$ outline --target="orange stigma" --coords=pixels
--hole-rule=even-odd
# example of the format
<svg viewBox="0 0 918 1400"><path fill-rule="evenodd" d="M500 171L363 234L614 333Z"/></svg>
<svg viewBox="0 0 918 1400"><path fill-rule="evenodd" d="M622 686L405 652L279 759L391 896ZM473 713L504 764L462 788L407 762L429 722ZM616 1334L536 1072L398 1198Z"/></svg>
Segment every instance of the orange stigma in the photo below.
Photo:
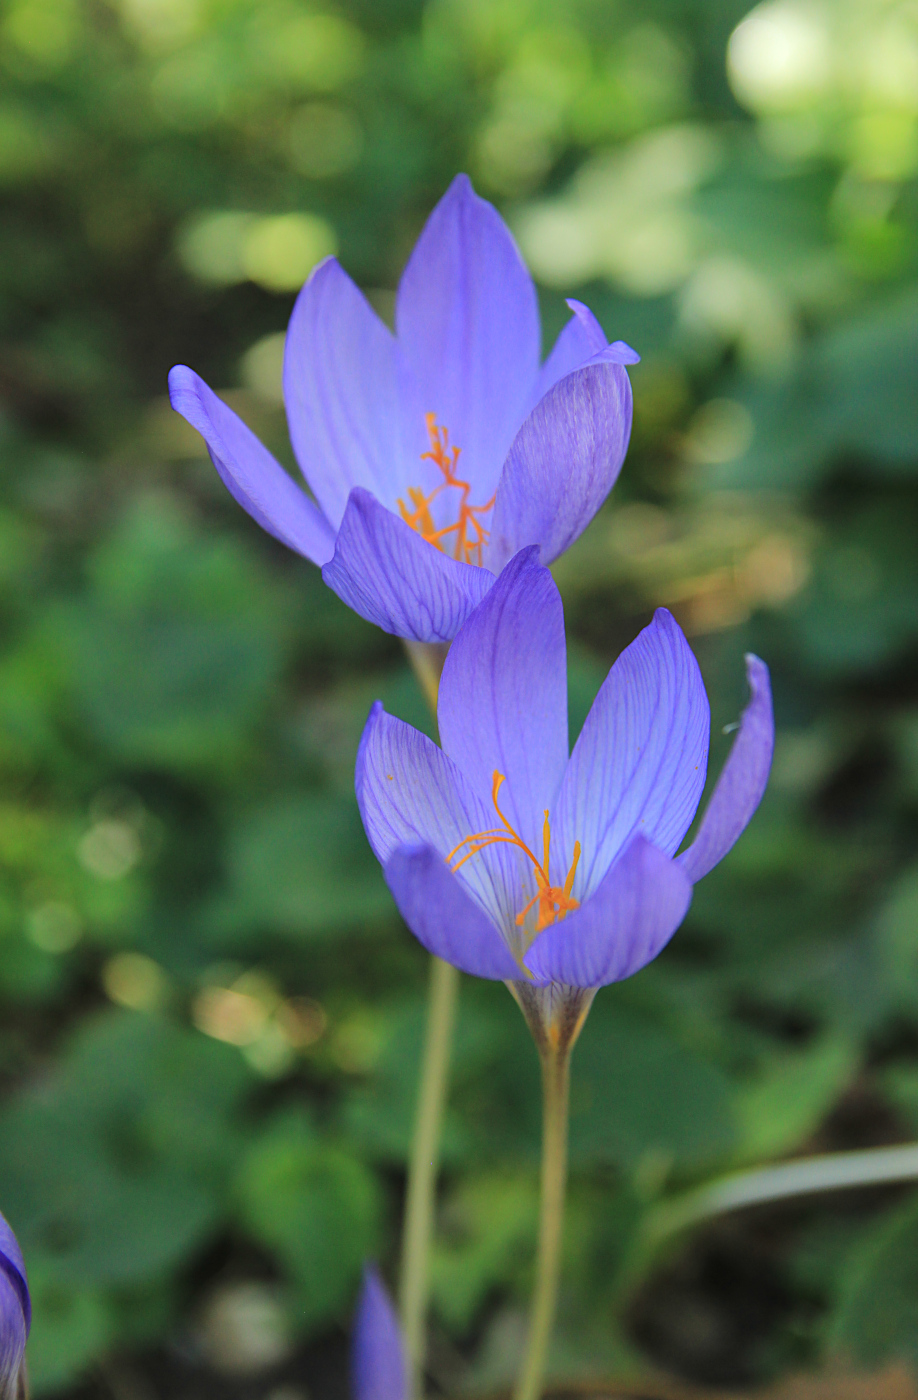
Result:
<svg viewBox="0 0 918 1400"><path fill-rule="evenodd" d="M537 887L537 893L515 917L516 926L522 926L532 906L538 902L537 933L565 917L567 913L579 907L579 901L572 896L571 892L581 852L579 840L575 842L572 863L562 886L552 885L549 877L550 842L551 838L549 812L545 809L543 825L543 859L541 863L511 826L499 808L497 795L505 776L494 770L492 786L492 800L502 826L465 837L445 859L454 874L469 859L490 844L505 843L520 848L533 864ZM452 861L465 846L470 847L453 866Z"/></svg>
<svg viewBox="0 0 918 1400"><path fill-rule="evenodd" d="M430 451L421 454L422 460L433 460L445 479L427 496L419 488L411 487L406 490L414 509L410 510L400 497L397 502L402 518L436 548L442 549L441 541L455 533L454 557L464 562L481 565L483 548L490 534L478 518L493 507L496 494L482 506L469 505L470 484L456 477L460 448L449 445L448 429L437 424L435 413L426 413L425 420L431 446ZM437 529L430 511L431 503L446 489L458 489L461 493L456 523Z"/></svg>

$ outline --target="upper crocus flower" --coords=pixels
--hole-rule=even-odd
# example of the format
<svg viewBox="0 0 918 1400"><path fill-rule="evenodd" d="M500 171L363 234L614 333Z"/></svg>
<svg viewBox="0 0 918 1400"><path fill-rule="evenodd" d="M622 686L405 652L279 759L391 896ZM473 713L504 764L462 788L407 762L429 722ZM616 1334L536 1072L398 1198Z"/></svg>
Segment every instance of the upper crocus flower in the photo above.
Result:
<svg viewBox="0 0 918 1400"><path fill-rule="evenodd" d="M299 488L240 419L186 366L170 372L170 402L205 437L214 465L233 496L270 534L322 567L324 579L349 606L387 631L418 642L449 642L515 551L537 542L547 563L564 551L590 521L614 483L627 450L632 412L630 384L623 366L639 359L622 341L610 344L588 308L569 301L574 314L541 369L539 316L534 285L509 231L492 206L475 195L467 176L458 176L429 218L402 277L396 301L396 335L391 334L334 258L319 264L299 295L288 327L284 364L284 392L292 446L315 501Z"/></svg>
<svg viewBox="0 0 918 1400"><path fill-rule="evenodd" d="M399 1324L392 1304L376 1269L369 1265L364 1271L364 1279L355 1317L352 1346L352 1387L354 1400L408 1400L407 1371Z"/></svg>
<svg viewBox="0 0 918 1400"><path fill-rule="evenodd" d="M19 1378L31 1322L31 1304L23 1258L14 1234L4 1218L0 1214L0 1400L11 1400L19 1394Z"/></svg>
<svg viewBox="0 0 918 1400"><path fill-rule="evenodd" d="M773 723L767 667L752 655L746 659L752 699L693 844L675 856L695 814L705 782L710 710L697 663L677 623L664 608L618 659L597 695L573 752L568 756L565 638L560 594L532 548L513 559L453 642L441 678L438 717L442 748L375 705L364 732L357 761L356 788L364 825L397 904L411 930L430 951L472 975L509 981L537 1037L573 1037L596 987L630 976L658 954L686 914L693 885L729 851L753 814L764 792L773 748Z"/></svg>

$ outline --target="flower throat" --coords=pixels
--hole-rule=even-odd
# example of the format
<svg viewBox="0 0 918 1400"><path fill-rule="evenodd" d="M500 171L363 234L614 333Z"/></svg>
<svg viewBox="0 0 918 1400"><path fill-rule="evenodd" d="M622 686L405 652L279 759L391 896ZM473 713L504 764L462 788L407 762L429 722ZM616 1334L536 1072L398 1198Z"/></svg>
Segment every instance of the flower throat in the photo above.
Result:
<svg viewBox="0 0 918 1400"><path fill-rule="evenodd" d="M445 478L432 492L426 495L418 487L408 487L407 492L414 509L410 511L400 497L397 502L402 518L436 548L443 550L443 541L449 536L455 534L454 557L466 563L482 564L483 549L490 535L479 518L493 507L497 492L484 505L476 506L469 504L470 484L455 475L461 448L450 447L448 429L437 424L435 413L426 413L425 421L431 446L429 451L421 454L422 460L432 460ZM429 510L432 503L446 489L460 490L458 518L454 523L438 529Z"/></svg>
<svg viewBox="0 0 918 1400"><path fill-rule="evenodd" d="M549 874L551 830L548 810L544 810L543 833L543 859L541 863L503 815L498 804L498 793L505 776L494 770L491 797L502 826L465 837L445 858L454 875L467 860L489 845L503 843L513 845L521 849L533 864L537 887L537 893L515 917L516 926L522 926L530 910L538 903L537 933L565 917L567 913L579 907L579 901L572 896L571 892L581 852L579 840L575 842L572 862L562 886L552 885ZM452 865L453 860L466 845L470 848Z"/></svg>

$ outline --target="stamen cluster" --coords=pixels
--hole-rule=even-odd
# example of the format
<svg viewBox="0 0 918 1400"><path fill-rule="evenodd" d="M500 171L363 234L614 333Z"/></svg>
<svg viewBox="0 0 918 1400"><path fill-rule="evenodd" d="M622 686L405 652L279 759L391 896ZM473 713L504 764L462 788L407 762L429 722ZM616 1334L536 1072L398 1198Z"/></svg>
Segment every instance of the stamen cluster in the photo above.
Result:
<svg viewBox="0 0 918 1400"><path fill-rule="evenodd" d="M538 913L535 933L541 932L551 924L563 919L567 913L579 907L579 902L571 893L581 852L580 842L575 840L573 859L562 886L552 884L549 876L551 831L549 811L544 809L543 832L543 858L540 862L505 817L498 804L498 793L506 777L495 769L492 782L492 801L502 826L465 837L445 858L454 875L466 861L489 845L502 843L513 845L522 850L532 863L538 888L535 895L515 917L516 926L522 927L530 910L538 901ZM469 848L454 865L454 857L468 844Z"/></svg>
<svg viewBox="0 0 918 1400"><path fill-rule="evenodd" d="M495 505L496 491L484 505L474 506L469 503L471 484L456 477L456 469L461 449L457 446L450 447L448 428L437 424L435 414L431 412L424 416L431 447L428 452L421 454L422 460L433 460L445 479L427 496L418 487L408 487L407 492L414 508L410 511L400 497L397 502L403 520L436 548L442 549L441 541L455 532L454 558L466 563L482 565L484 547L489 538L489 532L478 517L487 513ZM430 510L432 502L446 489L458 489L461 493L456 522L437 529Z"/></svg>

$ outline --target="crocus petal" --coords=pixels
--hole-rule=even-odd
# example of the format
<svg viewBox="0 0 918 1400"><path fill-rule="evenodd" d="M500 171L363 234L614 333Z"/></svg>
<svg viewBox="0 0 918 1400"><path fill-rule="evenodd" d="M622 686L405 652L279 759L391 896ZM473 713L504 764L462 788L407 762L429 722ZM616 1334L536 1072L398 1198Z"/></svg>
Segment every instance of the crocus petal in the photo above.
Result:
<svg viewBox="0 0 918 1400"><path fill-rule="evenodd" d="M323 568L323 579L350 608L385 631L409 640L424 642L449 642L495 581L490 571L449 558L363 489L357 488L351 493L331 559Z"/></svg>
<svg viewBox="0 0 918 1400"><path fill-rule="evenodd" d="M460 475L473 484L472 500L478 504L492 494L508 448L523 417L538 367L540 335L537 302L533 282L511 235L494 208L476 195L466 175L455 179L431 215L408 262L399 287L396 308L397 336L418 391L417 415L432 411L462 451Z"/></svg>
<svg viewBox="0 0 918 1400"><path fill-rule="evenodd" d="M558 982L577 987L596 987L630 977L659 953L685 916L692 896L692 884L680 866L640 835L636 837L609 871L593 895L562 921L552 925L536 938L524 960L537 982Z"/></svg>
<svg viewBox="0 0 918 1400"><path fill-rule="evenodd" d="M623 341L607 343L605 335L597 319L586 305L574 299L567 299L567 305L574 314L558 336L552 350L541 368L530 403L531 408L562 378L587 364L597 357L612 363L627 364L638 363L641 357Z"/></svg>
<svg viewBox="0 0 918 1400"><path fill-rule="evenodd" d="M442 747L454 759L478 794L488 801L495 769L507 778L498 800L509 822L541 859L542 812L554 804L568 758L566 652L561 596L548 570L539 565L537 547L522 550L507 566L485 599L464 623L447 656L439 691L438 721Z"/></svg>
<svg viewBox="0 0 918 1400"><path fill-rule="evenodd" d="M493 980L519 979L521 971L493 921L470 896L461 880L449 870L439 853L429 846L399 848L384 868L385 879L406 924L428 951L470 975Z"/></svg>
<svg viewBox="0 0 918 1400"><path fill-rule="evenodd" d="M613 486L624 459L630 434L632 414L631 386L625 369L619 364L596 363L566 376L541 399L524 423L514 441L501 476L494 511L487 562L496 572L520 547L540 543L546 565L563 552L589 523Z"/></svg>
<svg viewBox="0 0 918 1400"><path fill-rule="evenodd" d="M175 366L169 374L170 403L205 439L214 466L233 497L267 532L314 563L322 564L331 558L334 546L334 531L315 503L297 485L241 419L187 366Z"/></svg>
<svg viewBox="0 0 918 1400"><path fill-rule="evenodd" d="M697 882L713 868L732 847L747 825L758 806L764 793L771 765L774 745L774 721L768 668L759 658L749 653L746 657L747 676L753 696L743 713L739 731L706 810L694 842L677 858L691 882Z"/></svg>
<svg viewBox="0 0 918 1400"><path fill-rule="evenodd" d="M521 884L515 848L494 842L463 863L461 877L451 875L444 861L466 838L495 826L494 810L480 800L454 762L425 735L386 713L378 702L371 711L359 746L355 776L356 795L366 833L376 857L385 868L400 847L432 846L451 880L458 878L497 929L513 929L514 905Z"/></svg>
<svg viewBox="0 0 918 1400"><path fill-rule="evenodd" d="M368 1265L364 1271L364 1278L354 1323L352 1346L352 1384L354 1400L408 1400L407 1373L399 1323L392 1303L376 1269Z"/></svg>
<svg viewBox="0 0 918 1400"><path fill-rule="evenodd" d="M696 811L705 780L710 723L708 702L696 660L670 612L658 609L653 621L617 659L595 700L571 756L557 804L557 831L562 863L572 858L574 840L581 841L582 855L574 892L582 901L591 894L631 837L639 833L669 856L675 852Z"/></svg>
<svg viewBox="0 0 918 1400"><path fill-rule="evenodd" d="M0 1215L0 1396L12 1398L16 1391L15 1383L21 1366L31 1322L31 1305L23 1258L14 1234L5 1219Z"/></svg>
<svg viewBox="0 0 918 1400"><path fill-rule="evenodd" d="M362 485L392 507L400 490L404 455L400 427L398 355L394 337L335 259L329 258L314 270L298 297L289 323L284 352L284 394L292 444L299 464L330 521L337 527L343 516L351 488Z"/></svg>

